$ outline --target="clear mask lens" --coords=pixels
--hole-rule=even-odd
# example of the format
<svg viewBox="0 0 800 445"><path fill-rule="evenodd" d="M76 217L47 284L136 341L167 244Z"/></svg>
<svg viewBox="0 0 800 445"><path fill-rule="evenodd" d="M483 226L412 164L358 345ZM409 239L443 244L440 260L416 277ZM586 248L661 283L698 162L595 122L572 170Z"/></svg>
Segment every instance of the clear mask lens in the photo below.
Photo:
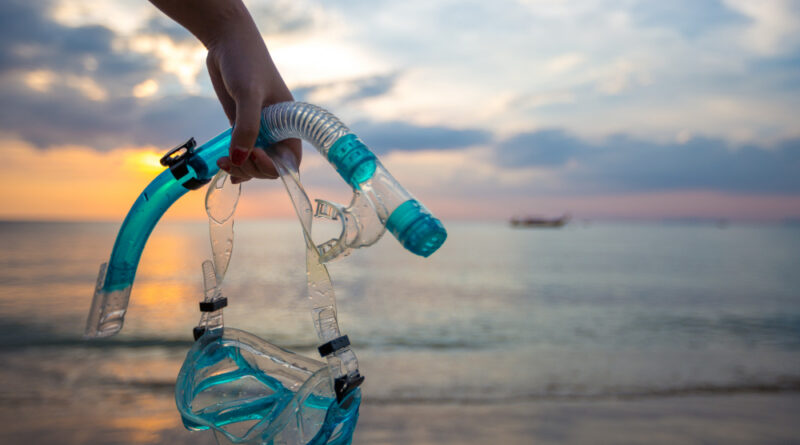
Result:
<svg viewBox="0 0 800 445"><path fill-rule="evenodd" d="M350 442L357 418L360 401L360 389L353 390L341 402L337 402L327 364L291 352L269 343L252 334L226 327L207 331L195 344L189 352L179 374L176 386L176 402L185 426L192 430L214 429L218 443L277 444L346 444Z"/></svg>

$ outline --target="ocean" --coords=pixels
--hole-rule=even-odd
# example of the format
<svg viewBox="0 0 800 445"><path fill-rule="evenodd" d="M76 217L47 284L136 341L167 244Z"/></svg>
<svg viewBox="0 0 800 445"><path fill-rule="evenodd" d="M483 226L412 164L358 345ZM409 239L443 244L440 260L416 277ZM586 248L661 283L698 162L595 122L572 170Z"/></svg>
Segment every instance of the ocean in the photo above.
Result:
<svg viewBox="0 0 800 445"><path fill-rule="evenodd" d="M408 253L388 234L376 245L328 265L337 294L340 326L352 341L365 380L362 411L379 406L402 412L402 406L484 406L569 400L598 401L772 393L788 395L796 408L800 379L800 225L576 222L561 229L516 229L500 222L445 222L450 236L441 250L426 260ZM210 434L183 431L172 396L175 378L191 342L202 289L201 262L211 256L206 223L162 222L155 230L142 257L123 331L109 340L87 341L81 339L99 264L108 259L119 223L1 222L0 227L0 361L0 417L4 424L0 443L157 443L210 440ZM283 347L313 356L316 340L305 295L304 245L298 223L287 221L237 221L233 259L223 288L230 301L224 313L226 325L246 330Z"/></svg>

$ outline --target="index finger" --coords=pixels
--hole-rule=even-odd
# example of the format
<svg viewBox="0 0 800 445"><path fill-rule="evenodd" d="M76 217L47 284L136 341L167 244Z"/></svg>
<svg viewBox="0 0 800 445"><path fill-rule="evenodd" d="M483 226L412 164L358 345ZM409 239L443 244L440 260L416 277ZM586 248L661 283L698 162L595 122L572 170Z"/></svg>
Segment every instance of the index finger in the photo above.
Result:
<svg viewBox="0 0 800 445"><path fill-rule="evenodd" d="M234 165L239 166L246 160L253 148L259 133L261 105L260 102L253 100L249 97L240 99L236 104L236 114L234 128L231 135L230 156L231 160Z"/></svg>

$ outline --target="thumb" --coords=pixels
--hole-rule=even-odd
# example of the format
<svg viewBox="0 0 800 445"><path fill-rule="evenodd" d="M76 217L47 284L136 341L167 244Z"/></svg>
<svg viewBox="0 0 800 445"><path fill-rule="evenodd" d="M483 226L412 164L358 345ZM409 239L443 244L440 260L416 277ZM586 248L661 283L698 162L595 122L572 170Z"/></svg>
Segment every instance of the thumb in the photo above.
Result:
<svg viewBox="0 0 800 445"><path fill-rule="evenodd" d="M243 98L236 103L236 114L234 126L231 137L230 154L230 159L235 166L240 166L248 157L253 148L259 133L260 123L261 103L250 98Z"/></svg>

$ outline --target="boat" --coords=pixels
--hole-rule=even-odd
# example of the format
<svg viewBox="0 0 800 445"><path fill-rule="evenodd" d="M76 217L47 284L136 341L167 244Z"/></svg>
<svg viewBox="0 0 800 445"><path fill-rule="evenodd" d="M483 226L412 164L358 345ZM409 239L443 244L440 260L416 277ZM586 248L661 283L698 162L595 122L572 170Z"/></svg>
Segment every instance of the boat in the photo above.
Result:
<svg viewBox="0 0 800 445"><path fill-rule="evenodd" d="M570 214L565 214L560 217L556 218L523 217L511 217L510 223L512 227L519 227L523 228L527 227L534 228L557 228L562 227L568 223L570 219Z"/></svg>

